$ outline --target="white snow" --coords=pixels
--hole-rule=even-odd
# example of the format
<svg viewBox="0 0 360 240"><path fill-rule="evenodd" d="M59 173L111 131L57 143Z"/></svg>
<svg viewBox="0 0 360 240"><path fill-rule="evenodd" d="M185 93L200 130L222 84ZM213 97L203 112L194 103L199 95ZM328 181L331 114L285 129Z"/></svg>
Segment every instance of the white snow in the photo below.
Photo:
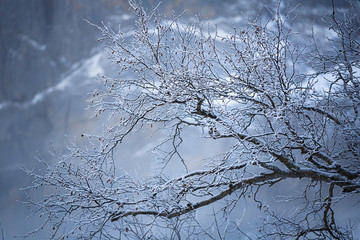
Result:
<svg viewBox="0 0 360 240"><path fill-rule="evenodd" d="M103 55L103 52L99 52L92 57L85 61L81 61L73 65L71 69L68 73L64 75L63 79L57 84L35 94L32 99L26 102L22 103L7 101L0 103L0 111L5 108L11 106L22 108L26 108L41 102L48 96L55 92L60 91L64 91L70 87L72 83L76 76L83 72L85 73L85 78L89 77L90 78L96 77L99 74L104 74L104 70L100 64L100 60Z"/></svg>
<svg viewBox="0 0 360 240"><path fill-rule="evenodd" d="M100 62L101 57L102 59L103 54L104 53L100 52L99 53L95 55L85 62L85 64L87 72L87 76L91 78L97 77L98 75L102 75L104 74L104 70L101 65Z"/></svg>
<svg viewBox="0 0 360 240"><path fill-rule="evenodd" d="M26 42L34 48L40 51L45 51L47 47L46 45L38 43L38 42L32 39L28 36L27 35L23 35L22 34L21 39Z"/></svg>

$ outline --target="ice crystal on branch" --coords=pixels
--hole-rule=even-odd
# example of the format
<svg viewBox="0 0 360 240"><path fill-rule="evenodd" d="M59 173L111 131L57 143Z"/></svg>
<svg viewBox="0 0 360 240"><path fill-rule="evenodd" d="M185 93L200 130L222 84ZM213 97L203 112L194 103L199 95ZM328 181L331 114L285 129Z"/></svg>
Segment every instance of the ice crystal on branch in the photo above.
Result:
<svg viewBox="0 0 360 240"><path fill-rule="evenodd" d="M156 7L147 13L138 2L129 1L137 22L130 40L125 36L104 25L100 28L110 58L119 72L118 78L102 78L105 88L94 93L92 101L97 115L108 113L110 117L103 134L92 147L86 150L73 146L70 156L60 157L59 163L42 174L34 174L34 188L43 187L54 189L39 202L32 202L46 219L44 223L53 225L53 237L112 238L124 237L179 238L184 235L201 238L210 232L197 219L195 213L202 208L221 205L222 219L229 220L238 200L251 198L266 215L266 227L254 228L251 236L314 239L322 238L351 239L351 227L337 221L334 205L348 198L357 198L359 191L359 146L360 140L359 97L359 15L349 13L340 21L335 12L329 17L330 31L334 31L336 36L330 39L331 48L326 52L314 41L311 47L297 41L291 27L292 21L288 15L281 17L279 7L271 20L264 23L257 20L226 35L220 34L216 27L208 26L198 21L183 22L180 17L166 20ZM150 129L161 131L166 136L155 148L158 158L158 173L150 178L142 179L116 171L116 149L134 133ZM215 143L227 138L228 147L221 155L199 168L189 167L195 160L183 152L181 147L187 139L184 135L187 129L199 129L206 139ZM286 197L281 201L299 203L300 208L288 215L280 214L259 197L265 187L276 188L279 184L300 181L303 188L296 197ZM182 168L175 177L167 174L167 166L174 161L180 161ZM214 227L218 233L230 231L229 224L224 230L218 223L219 214L214 211ZM249 237L249 233L235 224L232 230ZM304 66L313 68L310 74L306 72Z"/></svg>

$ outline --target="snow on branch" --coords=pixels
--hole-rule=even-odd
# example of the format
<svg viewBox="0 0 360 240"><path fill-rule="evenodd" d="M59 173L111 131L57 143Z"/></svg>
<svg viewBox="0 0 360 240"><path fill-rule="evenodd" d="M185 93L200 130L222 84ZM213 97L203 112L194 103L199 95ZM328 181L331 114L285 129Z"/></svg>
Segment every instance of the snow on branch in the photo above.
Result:
<svg viewBox="0 0 360 240"><path fill-rule="evenodd" d="M256 196L265 186L274 187L285 181L301 181L305 191L291 200L302 200L307 207L289 216L278 215L269 205L266 231L259 231L252 236L265 237L321 238L349 239L351 232L346 226L338 226L333 206L345 198L357 197L360 191L359 170L360 143L359 46L359 14L350 15L341 22L334 13L329 19L330 29L337 34L335 39L329 39L334 51L325 51L315 43L307 45L296 41L297 36L292 30L289 16L283 17L279 14L279 6L272 19L265 23L256 20L243 27L235 28L227 35L219 34L217 28L194 20L184 23L180 17L166 19L157 6L148 13L136 1L129 1L137 22L130 39L106 26L100 27L109 57L119 72L118 78L101 78L105 88L93 92L92 106L96 111L95 115L106 114L110 116L103 135L99 136L94 148L84 149L73 146L68 156L56 156L60 159L55 166L47 166L44 173L29 173L35 178L33 188L46 189L47 194L38 202L29 200L53 227L52 238L71 237L116 239L116 236L153 236L157 234L193 234L208 231L200 226L193 214L202 208L221 203L225 218L230 216L235 202L250 196L262 207L264 201ZM155 128L166 136L155 149L158 155L159 173L149 178L138 178L117 169L116 149L133 134ZM199 129L206 139L216 144L225 139L230 141L220 160L213 158L208 164L196 169L190 166L195 160L184 153L182 146L187 139L184 135L187 129ZM167 173L169 162L180 161L183 168L174 177ZM311 73L305 72L304 64L312 69ZM323 83L323 74L332 75ZM183 226L183 230L172 225Z"/></svg>

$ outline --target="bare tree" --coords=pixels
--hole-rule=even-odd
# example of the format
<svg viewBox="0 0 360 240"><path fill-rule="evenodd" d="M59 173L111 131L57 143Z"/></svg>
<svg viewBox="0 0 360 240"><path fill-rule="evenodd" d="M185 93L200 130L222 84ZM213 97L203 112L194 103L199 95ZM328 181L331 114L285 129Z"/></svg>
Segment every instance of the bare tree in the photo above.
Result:
<svg viewBox="0 0 360 240"><path fill-rule="evenodd" d="M274 18L264 23L257 19L243 28L235 28L230 35L222 35L214 28L204 26L198 21L182 22L177 16L170 20L164 18L155 7L149 14L137 2L129 1L137 20L131 41L106 26L99 27L107 44L109 56L119 71L119 78L101 78L106 88L94 92L92 101L97 115L108 113L110 117L101 136L87 136L92 144L89 148L70 147L71 154L60 157L55 167L46 165L46 171L42 173L29 172L35 177L33 188L49 189L49 194L39 201L29 200L46 220L38 230L51 225L53 238L71 237L104 239L135 238L203 238L209 232L195 217L197 210L218 204L223 218L229 217L237 202L244 198L251 198L266 212L264 225L254 230L252 235L237 226L233 226L243 238L262 237L268 239L352 239L352 225L337 222L335 205L350 199L359 198L360 123L359 114L360 98L359 65L360 41L359 11L339 18L334 11L328 20L332 35L325 51L316 42L317 34L313 34L314 43L307 47L297 40L299 36L292 32L290 15L281 16L279 10L274 12ZM158 154L158 174L150 178L141 179L116 169L116 148L132 134L150 129L156 129L167 136L155 149ZM189 165L195 160L184 157L181 147L185 140L184 133L187 129L198 130L204 137L215 142L227 139L228 148L219 156L209 159L199 170ZM292 201L300 206L292 215L284 216L260 199L263 188L274 187L288 181L301 183L302 192L282 200ZM176 176L167 175L167 166L173 161L180 161L183 167ZM214 210L214 225L218 231L218 238L222 238L218 210Z"/></svg>

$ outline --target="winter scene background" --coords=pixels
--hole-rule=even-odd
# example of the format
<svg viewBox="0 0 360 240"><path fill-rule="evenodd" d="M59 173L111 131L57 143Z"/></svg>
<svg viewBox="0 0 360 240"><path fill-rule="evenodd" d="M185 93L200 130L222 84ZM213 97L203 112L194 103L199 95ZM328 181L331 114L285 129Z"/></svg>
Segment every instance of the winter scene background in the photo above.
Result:
<svg viewBox="0 0 360 240"><path fill-rule="evenodd" d="M104 88L98 79L104 76L111 78L117 78L119 69L113 63L105 43L97 40L102 37L101 31L95 26L110 26L116 31L121 30L124 39L130 39L134 33L135 17L127 0L0 0L0 193L0 239L11 239L24 236L42 225L43 220L35 210L22 202L28 201L23 190L32 184L34 179L27 171L46 170L42 161L50 165L55 163L56 156L69 153L68 147L73 143L83 146L88 144L84 136L99 134L103 129L107 116L95 116L95 108L89 108L94 90ZM332 13L334 4L336 11L343 12L355 6L359 7L359 1L325 0L282 1L262 0L250 1L242 0L163 0L159 6L159 11L169 17L182 14L181 22L195 18L211 29L215 29L220 36L227 36L233 31L234 27L246 25L249 20L260 16L265 22L274 16L270 11L279 8L282 14L294 9L293 32L311 35L314 30L320 39L331 31L322 17ZM149 130L136 132L117 148L117 165L132 176L146 177L156 175L159 171L157 161L152 150L160 141L157 135ZM188 140L181 147L184 158L193 160L188 166L192 171L202 169L203 160L220 154L231 144L230 140L224 139L214 142L202 137L205 133L188 129L183 131L183 138ZM228 239L258 239L252 232L261 229L264 220L259 220L259 207L256 202L244 199L239 202L231 216L241 226L239 231L229 232L223 235ZM359 239L360 230L356 227L360 222L358 201L360 197L356 195L336 206L342 211L337 217L337 222L346 223L351 219L351 224L355 227L353 237ZM274 198L290 191L296 191L303 183L299 181L287 181L274 188L263 189L261 194L274 209L282 210L285 206ZM166 174L173 177L183 174L181 161L173 161L166 167ZM213 207L204 207L196 216L198 221L206 223L215 215ZM47 225L35 235L28 235L26 239L48 239L53 236L51 227ZM32 200L39 200L48 193L46 188L37 192L30 189L26 192ZM142 6L149 11L158 5L161 1L143 0ZM221 239L214 224L211 231L213 239ZM299 37L298 42L305 43L308 39ZM199 239L208 239L212 236L203 235ZM303 66L303 71L309 71L309 66ZM101 239L98 235L93 239Z"/></svg>

